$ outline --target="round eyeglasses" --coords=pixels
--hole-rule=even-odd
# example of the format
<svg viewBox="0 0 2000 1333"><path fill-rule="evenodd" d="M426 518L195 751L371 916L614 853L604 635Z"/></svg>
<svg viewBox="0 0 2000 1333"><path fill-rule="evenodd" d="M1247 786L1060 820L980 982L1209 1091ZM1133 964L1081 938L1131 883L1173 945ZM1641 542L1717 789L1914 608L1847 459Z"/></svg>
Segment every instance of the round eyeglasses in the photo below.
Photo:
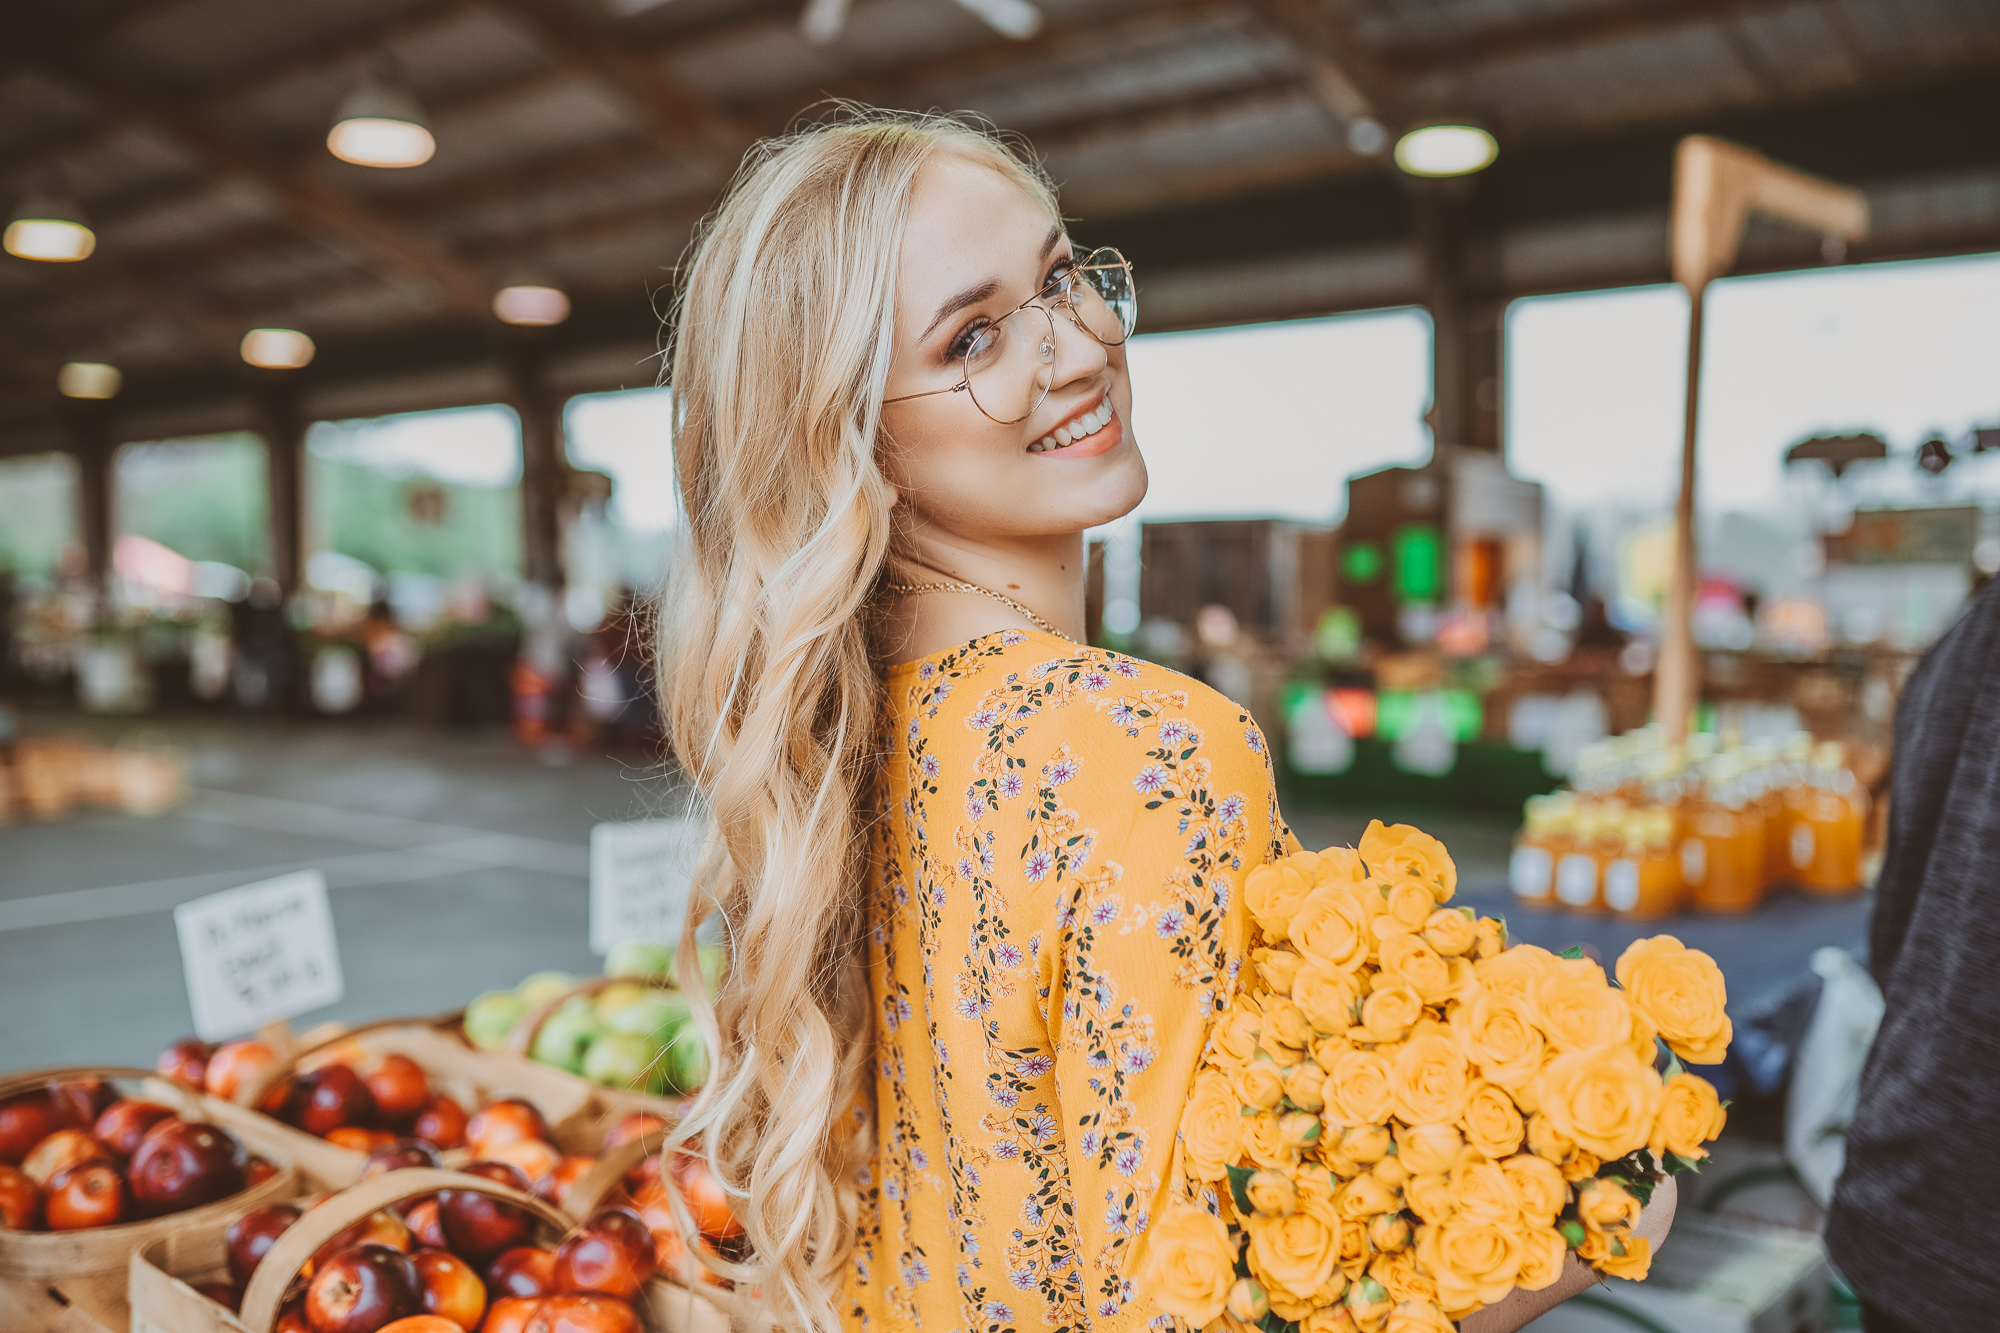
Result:
<svg viewBox="0 0 2000 1333"><path fill-rule="evenodd" d="M976 331L962 358L962 380L954 386L885 400L885 405L939 394L966 392L978 409L999 425L1022 422L1038 408L1051 388L1055 350L1055 317L1059 314L1104 346L1119 346L1129 338L1136 324L1136 298L1130 263L1115 247L1093 250L1029 300L1004 317Z"/></svg>

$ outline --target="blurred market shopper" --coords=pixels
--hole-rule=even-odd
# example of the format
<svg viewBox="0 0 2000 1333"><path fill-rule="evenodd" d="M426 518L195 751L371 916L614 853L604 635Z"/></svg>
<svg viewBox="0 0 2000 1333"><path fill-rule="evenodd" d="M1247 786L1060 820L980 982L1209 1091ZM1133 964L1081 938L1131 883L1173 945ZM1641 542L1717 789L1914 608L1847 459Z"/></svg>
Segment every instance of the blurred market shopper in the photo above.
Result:
<svg viewBox="0 0 2000 1333"><path fill-rule="evenodd" d="M1993 1329L2000 1306L2000 1274L1981 1252L1981 1243L2000 1234L2000 1160L1991 1147L2000 1137L2000 975L1992 964L2000 939L2000 720L2000 584L1989 584L1917 666L1898 704L1887 841L1870 933L1870 969L1884 995L1885 1012L1864 1071L1826 1234L1831 1257L1860 1298L1867 1333L1970 1333Z"/></svg>
<svg viewBox="0 0 2000 1333"><path fill-rule="evenodd" d="M1211 688L1157 665L1084 645L1085 530L1127 514L1146 493L1124 346L1137 320L1131 269L1118 251L1074 246L1046 177L1008 146L953 119L860 111L755 149L684 270L671 355L677 480L687 520L661 640L669 740L712 816L716 833L694 883L679 972L694 977L696 927L710 925L729 957L711 996L689 987L715 1063L674 1144L700 1144L743 1218L752 1257L723 1271L762 1290L776 1325L803 1333L865 1327L1137 1329L1171 1321L1139 1279L1155 1226L1181 1181L1177 1130L1214 1017L1236 989L1251 930L1239 886L1257 868L1298 849L1278 810L1268 745L1247 713ZM1499 1306L1478 1316L1481 1333L1518 1328L1534 1311ZM1666 1190L1644 1224L1658 1234L1672 1205Z"/></svg>

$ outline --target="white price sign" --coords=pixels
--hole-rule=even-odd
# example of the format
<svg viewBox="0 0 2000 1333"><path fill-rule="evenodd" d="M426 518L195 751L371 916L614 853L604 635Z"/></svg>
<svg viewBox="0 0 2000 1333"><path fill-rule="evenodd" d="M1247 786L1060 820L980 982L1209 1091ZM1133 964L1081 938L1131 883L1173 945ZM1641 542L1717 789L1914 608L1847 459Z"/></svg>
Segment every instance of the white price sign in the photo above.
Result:
<svg viewBox="0 0 2000 1333"><path fill-rule="evenodd" d="M684 925L693 870L701 848L702 832L696 820L687 817L643 821L599 823L592 828L589 853L590 948L601 955L625 939L675 946Z"/></svg>
<svg viewBox="0 0 2000 1333"><path fill-rule="evenodd" d="M313 870L297 872L183 903L174 912L196 1033L205 1040L218 1042L338 1001L345 991L323 873Z"/></svg>

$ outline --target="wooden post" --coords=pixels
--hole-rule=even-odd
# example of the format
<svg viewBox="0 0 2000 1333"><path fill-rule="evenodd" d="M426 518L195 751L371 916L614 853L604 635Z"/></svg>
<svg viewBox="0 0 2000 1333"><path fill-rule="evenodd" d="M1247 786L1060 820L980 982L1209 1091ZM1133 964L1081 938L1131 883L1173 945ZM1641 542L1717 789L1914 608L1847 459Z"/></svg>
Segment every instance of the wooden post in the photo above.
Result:
<svg viewBox="0 0 2000 1333"><path fill-rule="evenodd" d="M96 595L106 594L112 569L114 468L116 443L111 427L111 407L107 401L67 399L62 403L67 449L76 463L79 531L86 557L86 577Z"/></svg>
<svg viewBox="0 0 2000 1333"><path fill-rule="evenodd" d="M272 576L287 599L302 587L305 557L303 498L304 441L307 424L303 409L303 385L296 370L259 370L257 376L255 410L258 428L267 446L267 518Z"/></svg>
<svg viewBox="0 0 2000 1333"><path fill-rule="evenodd" d="M1683 449L1675 517L1675 543L1655 676L1654 715L1669 742L1678 742L1686 736L1699 687L1698 661L1691 630L1698 568L1695 521L1696 444L1706 283L1690 288L1690 318Z"/></svg>
<svg viewBox="0 0 2000 1333"><path fill-rule="evenodd" d="M1424 304L1433 322L1433 432L1437 444L1498 452L1501 447L1501 366L1503 301L1495 297L1497 256L1488 228L1483 225L1478 177L1412 180L1423 263Z"/></svg>
<svg viewBox="0 0 2000 1333"><path fill-rule="evenodd" d="M523 574L526 580L554 591L564 585L561 544L561 510L569 482L562 434L561 415L563 402L550 383L548 368L550 348L548 330L540 328L509 328L502 331L502 359L509 402L519 418L522 454Z"/></svg>

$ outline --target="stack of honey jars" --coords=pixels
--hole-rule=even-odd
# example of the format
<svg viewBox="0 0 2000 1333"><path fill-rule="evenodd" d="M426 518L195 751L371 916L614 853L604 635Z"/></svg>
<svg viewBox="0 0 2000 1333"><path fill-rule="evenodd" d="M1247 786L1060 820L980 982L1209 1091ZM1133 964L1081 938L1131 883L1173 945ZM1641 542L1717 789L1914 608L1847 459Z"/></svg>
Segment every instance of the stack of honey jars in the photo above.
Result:
<svg viewBox="0 0 2000 1333"><path fill-rule="evenodd" d="M1782 743L1735 744L1707 733L1691 736L1685 746L1664 747L1652 728L1589 747L1580 754L1571 789L1529 799L1510 865L1510 886L1523 903L1644 918L1667 916L1685 908L1726 915L1754 911L1770 888L1789 882L1813 894L1842 895L1859 890L1866 795L1847 768L1837 742L1814 746L1809 735L1797 732Z"/></svg>

